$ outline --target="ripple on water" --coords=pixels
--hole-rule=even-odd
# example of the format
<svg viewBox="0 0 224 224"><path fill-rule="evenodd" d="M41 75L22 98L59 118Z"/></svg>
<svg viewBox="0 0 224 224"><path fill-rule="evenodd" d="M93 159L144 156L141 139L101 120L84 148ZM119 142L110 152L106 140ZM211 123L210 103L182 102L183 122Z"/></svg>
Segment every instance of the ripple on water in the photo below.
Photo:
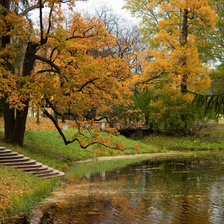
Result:
<svg viewBox="0 0 224 224"><path fill-rule="evenodd" d="M155 169L146 165L130 169L126 168L119 171L110 172L103 175L103 179L101 174L81 178L66 186L45 201L42 205L42 209L43 215L40 222L42 224L61 224L59 223L71 224L75 223L82 224L178 224L224 224L224 199L223 170L207 169L195 166L184 167L182 163L181 166L166 166Z"/></svg>

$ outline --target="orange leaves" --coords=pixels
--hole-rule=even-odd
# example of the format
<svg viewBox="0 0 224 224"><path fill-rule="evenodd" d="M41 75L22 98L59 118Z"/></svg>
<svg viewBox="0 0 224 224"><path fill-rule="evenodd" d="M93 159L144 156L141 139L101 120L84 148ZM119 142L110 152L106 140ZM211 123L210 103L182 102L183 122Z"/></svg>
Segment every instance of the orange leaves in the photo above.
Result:
<svg viewBox="0 0 224 224"><path fill-rule="evenodd" d="M27 40L28 39L29 25L30 24L27 24L25 20L22 16L18 15L13 11L6 12L5 11L6 10L0 7L0 25L1 23L0 30L0 37L9 35L14 40L16 40L20 39ZM7 14L5 16L4 12ZM9 28L10 26L10 30Z"/></svg>
<svg viewBox="0 0 224 224"><path fill-rule="evenodd" d="M113 35L109 34L107 30L105 29L101 20L96 18L89 18L85 20L79 13L74 13L72 18L69 22L68 35L68 39L76 39L75 43L76 42L84 44L88 48L94 48L99 49L104 47L107 45L115 45L115 38Z"/></svg>
<svg viewBox="0 0 224 224"><path fill-rule="evenodd" d="M68 115L78 122L84 122L97 116L104 117L106 112L110 113L115 105L120 104L125 104L132 92L129 89L131 78L129 61L124 58L122 59L116 55L117 39L105 29L101 20L96 18L83 18L80 14L76 13L66 15L66 21L62 11L62 2L56 0L40 1L41 7L36 0L31 2L35 8L39 8L39 16L38 21L33 23L22 14L19 16L14 12L8 11L5 15L0 14L0 19L4 20L5 26L0 27L0 37L4 35L9 35L5 45L10 44L12 46L12 50L6 45L0 54L1 58L0 61L1 65L7 63L6 69L0 66L1 77L0 84L0 91L6 96L10 106L16 109L22 109L25 104L30 103L34 108L42 110L50 119L55 120L47 111L50 107L57 114L61 116ZM23 28L30 28L32 25L32 29L27 29L29 36L29 40L25 41L26 33ZM86 139L82 140L82 136L77 136L83 144ZM86 116L93 111L96 115ZM92 123L91 128L98 130ZM19 49L16 52L14 45ZM23 9L18 9L19 13ZM11 39L10 35L15 35Z"/></svg>
<svg viewBox="0 0 224 224"><path fill-rule="evenodd" d="M6 209L9 203L12 202L12 196L13 194L18 195L22 197L24 193L24 191L28 190L32 185L33 188L33 183L31 182L30 183L27 181L31 181L28 178L26 179L24 179L25 176L18 173L15 174L12 170L2 167L1 166L0 185L0 216L1 214L1 210L2 210Z"/></svg>
<svg viewBox="0 0 224 224"><path fill-rule="evenodd" d="M184 1L177 0L173 0L168 3L163 1L162 2L159 8L161 15L167 12L171 12L173 13L171 14L176 16L169 18L171 19L166 20L166 24L174 25L178 26L178 22L176 20L176 24L174 23L175 19L179 16L181 17L184 10L188 10L188 16L189 20L191 20L190 24L192 25L196 23L201 25L203 24L208 27L214 28L217 21L217 16L216 16L214 11L209 5L209 4L208 0L182 0Z"/></svg>
<svg viewBox="0 0 224 224"><path fill-rule="evenodd" d="M159 48L146 52L146 56L142 55L147 59L143 63L144 68L143 77L140 78L143 83L145 80L149 80L158 75L163 72L169 79L168 83L172 89L172 87L179 88L181 84L183 75L189 78L186 81L190 91L195 91L198 87L199 81L201 82L200 86L201 90L208 88L209 84L209 80L207 70L208 68L200 62L197 46L200 42L199 37L195 35L194 30L204 26L210 27L214 27L216 18L214 11L208 6L208 1L204 0L203 1L195 0L191 1L187 0L182 1L178 0L172 0L174 1L166 2L150 1L150 5L157 5L161 18L158 22L159 31L154 39L154 43ZM183 23L183 11L187 9L187 27ZM187 42L183 45L183 29L187 29ZM206 44L206 40L201 40L201 46ZM147 60L150 54L151 60ZM167 19L166 14L170 14Z"/></svg>

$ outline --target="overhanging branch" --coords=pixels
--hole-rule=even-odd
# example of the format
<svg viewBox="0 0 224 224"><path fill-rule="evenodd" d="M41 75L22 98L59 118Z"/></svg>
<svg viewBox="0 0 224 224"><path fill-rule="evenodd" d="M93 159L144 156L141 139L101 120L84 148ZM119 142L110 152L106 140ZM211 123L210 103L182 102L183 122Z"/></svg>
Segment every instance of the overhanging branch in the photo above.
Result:
<svg viewBox="0 0 224 224"><path fill-rule="evenodd" d="M58 73L60 74L60 69L55 63L50 60L39 55L35 55L35 59L39 60L46 63L55 69L57 72Z"/></svg>
<svg viewBox="0 0 224 224"><path fill-rule="evenodd" d="M122 151L124 151L124 149L121 149L117 147L111 147L103 143L95 141L93 142L91 142L85 145L82 145L79 139L77 138L75 138L71 140L67 140L65 135L64 134L62 130L58 124L58 123L50 113L45 109L43 110L45 111L43 111L46 116L53 122L56 128L63 139L63 140L65 144L66 145L70 144L76 141L77 141L82 149L85 149L92 145L98 144L99 145L103 146L107 148L114 149Z"/></svg>

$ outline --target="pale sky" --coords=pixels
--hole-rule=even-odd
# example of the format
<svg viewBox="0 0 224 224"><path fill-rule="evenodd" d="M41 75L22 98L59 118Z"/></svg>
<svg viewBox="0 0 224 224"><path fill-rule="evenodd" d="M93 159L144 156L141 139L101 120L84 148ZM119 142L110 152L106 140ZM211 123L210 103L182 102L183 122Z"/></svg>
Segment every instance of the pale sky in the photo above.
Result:
<svg viewBox="0 0 224 224"><path fill-rule="evenodd" d="M118 14L128 19L132 19L132 17L128 11L124 9L122 9L123 5L124 5L124 1L122 0L88 0L88 2L84 2L78 1L76 3L76 8L74 8L78 11L84 11L94 12L95 7L96 8L100 8L100 6L104 6L104 5L110 8L114 11L114 13Z"/></svg>

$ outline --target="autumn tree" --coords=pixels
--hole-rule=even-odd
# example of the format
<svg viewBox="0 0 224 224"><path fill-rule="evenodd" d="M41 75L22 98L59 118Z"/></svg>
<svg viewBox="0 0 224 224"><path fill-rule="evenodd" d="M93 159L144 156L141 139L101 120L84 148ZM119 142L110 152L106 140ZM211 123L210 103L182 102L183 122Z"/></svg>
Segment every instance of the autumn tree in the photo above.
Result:
<svg viewBox="0 0 224 224"><path fill-rule="evenodd" d="M43 111L47 117L52 120L63 139L66 145L77 140L83 148L91 144L99 143L103 145L106 141L101 139L94 131L90 140L84 135L83 129L97 129L93 118L86 119L86 115L93 107L96 108L95 114L100 114L110 109L113 104L119 103L128 98L130 93L128 89L130 75L127 63L116 55L106 57L94 56L89 53L95 49L102 51L107 46L115 46L116 44L114 36L109 34L104 28L100 19L93 18L88 20L83 18L77 13L73 13L66 26L63 14L62 5L66 4L72 9L74 1L45 1L40 0L29 2L22 7L19 2L14 2L17 6L18 10L11 6L12 2L8 5L1 2L1 12L0 16L2 26L0 30L0 34L2 39L1 50L1 67L1 78L0 83L1 95L5 100L5 110L4 114L5 128L5 140L22 145L24 136L26 120L30 101ZM49 111L50 107L56 115L68 115L72 116L76 123L79 131L71 140L67 140L62 130L57 121ZM36 10L38 15L38 24L28 15L31 10ZM16 51L24 51L26 52L17 58Z"/></svg>
<svg viewBox="0 0 224 224"><path fill-rule="evenodd" d="M150 48L141 55L146 59L143 61L144 70L141 76L136 77L136 83L143 89L152 89L156 98L150 105L158 110L154 114L155 119L164 119L163 115L167 116L171 124L176 119L170 119L171 117L175 118L179 117L180 121L187 121L189 112L185 111L184 108L188 108L193 99L193 95L189 92L202 92L208 88L210 84L210 80L208 74L209 67L200 60L200 54L199 49L207 44L207 40L200 38L204 35L199 35L199 29L201 33L205 32L209 29L215 29L216 17L215 12L210 6L208 1L202 1L198 0L190 1L186 0L164 1L150 0L146 1L136 0L126 0L126 7L130 9L133 14L142 18L142 28L145 39L149 38ZM169 114L172 110L176 114ZM177 111L180 111L179 116ZM184 124L183 128L187 127Z"/></svg>

